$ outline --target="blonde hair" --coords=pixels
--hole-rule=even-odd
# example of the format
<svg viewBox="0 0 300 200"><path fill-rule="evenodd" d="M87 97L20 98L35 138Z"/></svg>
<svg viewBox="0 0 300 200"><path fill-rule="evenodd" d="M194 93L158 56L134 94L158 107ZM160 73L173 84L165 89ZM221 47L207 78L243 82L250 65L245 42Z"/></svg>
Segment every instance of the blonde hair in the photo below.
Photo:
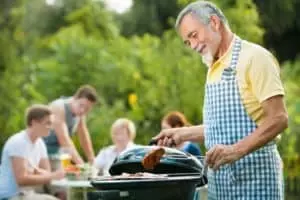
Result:
<svg viewBox="0 0 300 200"><path fill-rule="evenodd" d="M133 122L130 120L126 118L120 118L116 120L112 125L111 129L111 133L112 135L112 130L116 128L117 127L126 127L127 129L128 134L131 140L134 140L136 136L136 128Z"/></svg>

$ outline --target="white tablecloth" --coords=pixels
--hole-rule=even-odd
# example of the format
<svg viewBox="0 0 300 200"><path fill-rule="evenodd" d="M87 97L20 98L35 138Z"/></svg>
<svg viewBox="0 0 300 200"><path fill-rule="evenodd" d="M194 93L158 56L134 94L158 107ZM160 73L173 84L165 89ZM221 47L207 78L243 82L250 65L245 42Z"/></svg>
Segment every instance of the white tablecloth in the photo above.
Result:
<svg viewBox="0 0 300 200"><path fill-rule="evenodd" d="M92 188L90 181L86 180L73 180L64 179L60 180L55 180L51 181L51 187L57 188L61 188L65 189L67 198L67 200L71 200L72 198L72 194L71 196L72 190L73 190L77 188L78 190L78 188L82 189L82 198L85 200L87 200L87 192L89 188Z"/></svg>
<svg viewBox="0 0 300 200"><path fill-rule="evenodd" d="M51 181L51 185L59 187L65 187L82 188L90 188L92 187L90 183L90 181L86 180L71 180L63 179L61 180L55 180Z"/></svg>

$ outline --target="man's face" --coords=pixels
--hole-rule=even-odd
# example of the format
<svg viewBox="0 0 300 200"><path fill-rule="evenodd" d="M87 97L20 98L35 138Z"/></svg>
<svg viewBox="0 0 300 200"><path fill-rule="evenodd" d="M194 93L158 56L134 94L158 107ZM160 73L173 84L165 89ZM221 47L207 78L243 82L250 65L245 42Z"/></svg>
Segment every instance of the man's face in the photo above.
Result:
<svg viewBox="0 0 300 200"><path fill-rule="evenodd" d="M203 62L209 66L211 66L213 62L219 47L221 40L220 25L220 21L218 17L212 15L210 23L206 25L200 22L196 17L191 14L187 14L187 15L183 17L182 21L179 27L179 33L185 44L197 52L202 56Z"/></svg>
<svg viewBox="0 0 300 200"><path fill-rule="evenodd" d="M35 131L36 132L42 137L48 136L49 132L52 127L53 121L53 117L55 116L51 115L47 115L49 116L45 116L43 119L39 120L33 120L32 123L32 127Z"/></svg>
<svg viewBox="0 0 300 200"><path fill-rule="evenodd" d="M90 101L86 98L78 98L80 99L75 99L73 106L73 110L72 110L75 115L78 116L82 116L87 114L91 109L94 104L94 103Z"/></svg>

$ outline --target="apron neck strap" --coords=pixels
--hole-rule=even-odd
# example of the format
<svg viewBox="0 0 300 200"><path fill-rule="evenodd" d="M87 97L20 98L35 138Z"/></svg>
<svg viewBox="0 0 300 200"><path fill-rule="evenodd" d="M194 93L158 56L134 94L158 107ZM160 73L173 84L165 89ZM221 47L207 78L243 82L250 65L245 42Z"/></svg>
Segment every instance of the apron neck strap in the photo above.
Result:
<svg viewBox="0 0 300 200"><path fill-rule="evenodd" d="M234 42L232 54L231 62L229 67L233 69L235 69L238 61L239 56L241 49L241 39L238 37L236 37Z"/></svg>

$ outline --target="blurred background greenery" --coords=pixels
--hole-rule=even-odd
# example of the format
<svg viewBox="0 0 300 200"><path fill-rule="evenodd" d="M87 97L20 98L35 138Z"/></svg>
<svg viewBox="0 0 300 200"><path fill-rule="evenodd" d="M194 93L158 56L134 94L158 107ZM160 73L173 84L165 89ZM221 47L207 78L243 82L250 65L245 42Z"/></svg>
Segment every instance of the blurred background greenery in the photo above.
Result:
<svg viewBox="0 0 300 200"><path fill-rule="evenodd" d="M47 103L61 96L72 95L81 84L90 84L96 87L101 97L102 105L97 105L88 118L88 125L96 153L103 146L110 144L109 129L114 120L120 117L128 117L136 123L138 132L136 143L147 144L150 138L160 131L160 120L165 113L171 110L179 110L185 113L194 125L202 122L202 114L203 92L206 69L202 64L200 58L185 47L173 29L174 22L179 10L191 0L133 0L131 8L122 13L113 11L101 0L1 0L0 5L0 78L0 150L9 136L24 127L24 109L32 103ZM298 83L300 75L300 59L299 55L300 45L300 0L214 0L223 10L228 19L233 30L243 38L260 44L271 50L280 62L286 91L286 99L290 122L289 127L278 142L284 161L286 177L299 177L300 173L300 97L300 88Z"/></svg>

